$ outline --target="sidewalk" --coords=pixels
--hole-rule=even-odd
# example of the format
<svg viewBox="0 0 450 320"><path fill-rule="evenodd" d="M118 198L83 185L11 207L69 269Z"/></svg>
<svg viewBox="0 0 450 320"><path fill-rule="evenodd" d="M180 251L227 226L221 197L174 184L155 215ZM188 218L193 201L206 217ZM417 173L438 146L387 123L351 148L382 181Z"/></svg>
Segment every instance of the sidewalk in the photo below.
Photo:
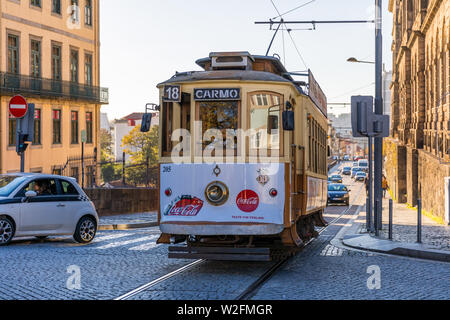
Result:
<svg viewBox="0 0 450 320"><path fill-rule="evenodd" d="M158 225L157 218L157 212L148 212L146 213L127 214L121 215L107 216L99 217L99 230L127 230L141 228L146 228L153 227Z"/></svg>
<svg viewBox="0 0 450 320"><path fill-rule="evenodd" d="M417 209L408 207L406 204L393 203L393 241L388 240L389 216L389 201L390 197L388 193L383 202L383 230L380 231L380 236L376 238L373 234L369 234L366 229L366 209L364 205L358 217L355 218L354 223L342 240L344 244L350 247L376 252L401 255L413 257L433 260L450 262L450 227L445 225L439 224L429 217L422 215L422 244L417 244Z"/></svg>

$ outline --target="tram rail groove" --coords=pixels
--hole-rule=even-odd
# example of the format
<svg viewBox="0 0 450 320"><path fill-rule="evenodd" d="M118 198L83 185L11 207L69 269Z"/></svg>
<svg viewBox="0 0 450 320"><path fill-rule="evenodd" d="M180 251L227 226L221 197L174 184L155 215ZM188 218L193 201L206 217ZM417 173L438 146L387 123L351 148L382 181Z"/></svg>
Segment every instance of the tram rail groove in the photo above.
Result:
<svg viewBox="0 0 450 320"><path fill-rule="evenodd" d="M174 271L141 286L121 296L114 299L116 301L127 300L165 281L191 269L203 263L208 260L203 259L199 259ZM274 264L256 280L245 289L240 295L235 298L235 300L245 301L251 299L257 292L261 286L265 283L283 266L294 256L289 256L279 261ZM319 236L321 234L340 220L355 206L349 206L337 217L333 220L325 227L321 228L318 232ZM302 250L316 240L316 238L311 238L305 245ZM359 199L364 188L361 187L355 199L355 201Z"/></svg>

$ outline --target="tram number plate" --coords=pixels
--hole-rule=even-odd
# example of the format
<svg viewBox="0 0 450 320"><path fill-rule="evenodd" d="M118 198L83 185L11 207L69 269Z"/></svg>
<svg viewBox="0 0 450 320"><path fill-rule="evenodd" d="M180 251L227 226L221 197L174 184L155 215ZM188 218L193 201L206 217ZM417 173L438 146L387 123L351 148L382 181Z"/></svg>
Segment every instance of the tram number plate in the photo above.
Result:
<svg viewBox="0 0 450 320"><path fill-rule="evenodd" d="M181 100L181 86L176 85L173 85L169 86L165 86L164 88L164 92L163 101L170 102L180 102Z"/></svg>

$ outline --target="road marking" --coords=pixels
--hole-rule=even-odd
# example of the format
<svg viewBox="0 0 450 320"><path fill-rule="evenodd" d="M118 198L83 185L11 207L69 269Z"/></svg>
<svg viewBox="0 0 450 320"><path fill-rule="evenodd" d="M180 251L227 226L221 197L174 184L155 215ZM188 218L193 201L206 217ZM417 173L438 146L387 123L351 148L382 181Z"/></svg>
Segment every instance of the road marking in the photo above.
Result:
<svg viewBox="0 0 450 320"><path fill-rule="evenodd" d="M103 250L107 249L114 248L131 244L136 243L152 240L154 236L145 236L147 237L143 237L135 239L125 241L113 242L103 246L96 247L95 249Z"/></svg>
<svg viewBox="0 0 450 320"><path fill-rule="evenodd" d="M159 239L159 235L152 235L151 238L152 242L148 243L146 243L133 247L127 250L136 251L147 251L149 250L157 247L161 245L159 244L157 244L155 240Z"/></svg>
<svg viewBox="0 0 450 320"><path fill-rule="evenodd" d="M95 238L94 243L99 242L100 242L117 239L120 238L131 235L133 234L127 233L116 233L118 234L113 234L105 236L97 237Z"/></svg>

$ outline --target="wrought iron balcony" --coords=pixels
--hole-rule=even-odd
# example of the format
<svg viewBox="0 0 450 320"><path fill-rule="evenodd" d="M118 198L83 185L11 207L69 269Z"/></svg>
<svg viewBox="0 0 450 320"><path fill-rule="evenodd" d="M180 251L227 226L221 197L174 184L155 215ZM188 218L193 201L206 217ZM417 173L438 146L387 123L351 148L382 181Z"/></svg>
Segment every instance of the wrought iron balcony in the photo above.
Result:
<svg viewBox="0 0 450 320"><path fill-rule="evenodd" d="M41 78L34 78L29 76L6 73L0 72L0 95L9 95L20 94L26 97L59 98L85 101L100 104L109 104L109 89L98 87L80 84L67 81L63 81Z"/></svg>

